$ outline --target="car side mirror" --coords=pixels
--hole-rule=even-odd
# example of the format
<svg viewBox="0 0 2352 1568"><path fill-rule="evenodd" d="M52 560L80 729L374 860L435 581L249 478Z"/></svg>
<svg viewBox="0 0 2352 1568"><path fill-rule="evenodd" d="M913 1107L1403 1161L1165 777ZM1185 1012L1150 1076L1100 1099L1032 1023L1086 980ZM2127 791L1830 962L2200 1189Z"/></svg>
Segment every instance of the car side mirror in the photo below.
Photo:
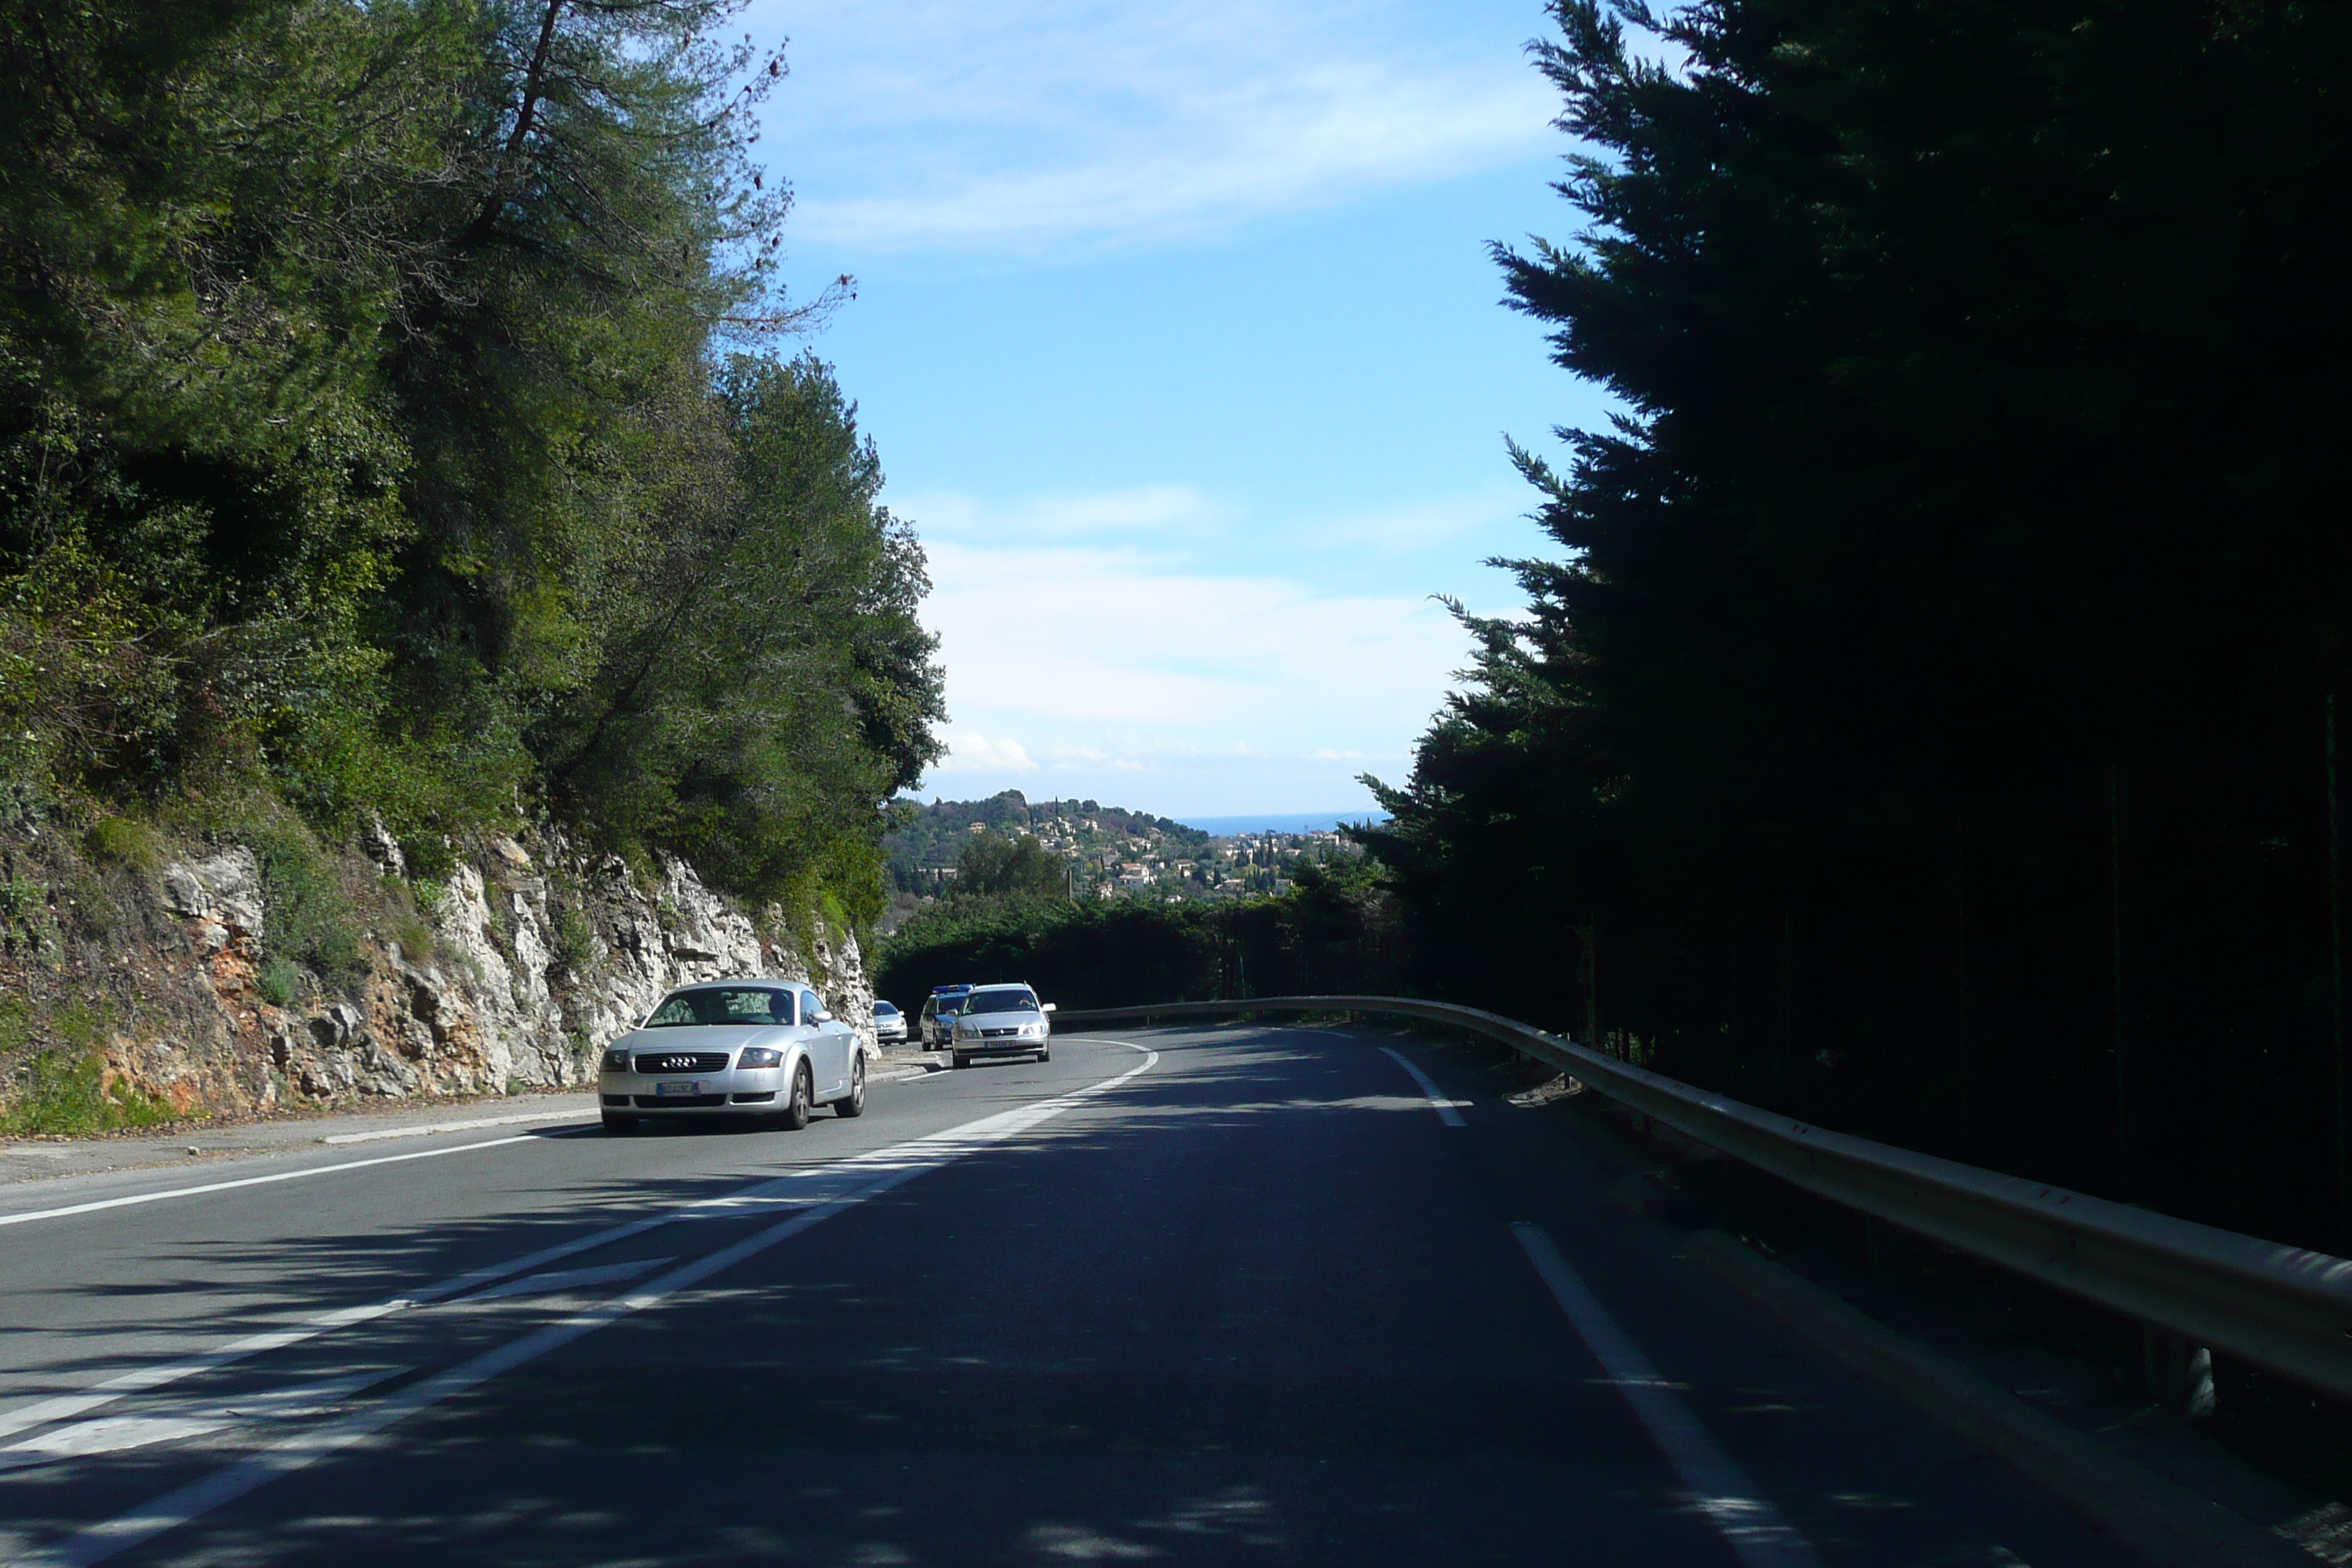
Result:
<svg viewBox="0 0 2352 1568"><path fill-rule="evenodd" d="M821 1024L834 1021L835 1016L831 1012L820 1009L813 1015L814 1022Z"/></svg>
<svg viewBox="0 0 2352 1568"><path fill-rule="evenodd" d="M1041 1012L1051 1014L1056 1010L1056 1004L1048 1002L1041 1005Z"/></svg>

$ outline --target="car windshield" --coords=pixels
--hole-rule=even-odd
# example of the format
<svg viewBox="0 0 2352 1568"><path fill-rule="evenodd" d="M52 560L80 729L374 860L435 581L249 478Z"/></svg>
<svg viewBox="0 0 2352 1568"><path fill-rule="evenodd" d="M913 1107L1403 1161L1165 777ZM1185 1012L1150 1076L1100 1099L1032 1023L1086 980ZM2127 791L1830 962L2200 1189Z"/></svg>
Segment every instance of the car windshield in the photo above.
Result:
<svg viewBox="0 0 2352 1568"><path fill-rule="evenodd" d="M1013 1011L1037 1010L1037 1002L1033 993L1024 988L974 993L966 1000L963 1010L967 1014L994 1013Z"/></svg>
<svg viewBox="0 0 2352 1568"><path fill-rule="evenodd" d="M646 1021L646 1027L733 1025L790 1025L792 1018L791 994L785 990L749 986L708 988L678 992L667 998Z"/></svg>
<svg viewBox="0 0 2352 1568"><path fill-rule="evenodd" d="M938 996L933 999L936 1016L946 1016L954 1015L966 998L961 994Z"/></svg>
<svg viewBox="0 0 2352 1568"><path fill-rule="evenodd" d="M879 1018L894 1017L898 1016L898 1011L893 1005L887 1002L876 1002L873 1011L876 1016Z"/></svg>

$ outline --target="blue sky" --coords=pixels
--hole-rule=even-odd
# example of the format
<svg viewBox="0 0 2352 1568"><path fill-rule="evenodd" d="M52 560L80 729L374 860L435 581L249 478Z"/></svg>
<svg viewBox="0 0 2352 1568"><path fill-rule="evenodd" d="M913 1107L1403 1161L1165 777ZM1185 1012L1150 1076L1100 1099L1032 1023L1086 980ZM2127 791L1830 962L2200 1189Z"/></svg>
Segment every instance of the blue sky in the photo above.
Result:
<svg viewBox="0 0 2352 1568"><path fill-rule="evenodd" d="M890 474L886 502L919 526L936 583L925 618L943 636L952 751L924 783L925 794L1078 795L1177 816L1362 808L1361 772L1399 781L1467 645L1432 594L1495 612L1514 605L1512 584L1480 561L1542 547L1502 437L1543 442L1551 426L1597 420L1601 399L1547 363L1538 326L1504 309L1486 241L1571 233L1574 215L1548 189L1565 142L1548 123L1557 104L1521 51L1545 18L1519 0L1195 1L1179 8L1027 0L985 5L757 0L744 24L763 44L788 36L791 75L768 106L760 153L795 189L789 275L810 285L849 272L859 293L811 343L837 368Z"/></svg>

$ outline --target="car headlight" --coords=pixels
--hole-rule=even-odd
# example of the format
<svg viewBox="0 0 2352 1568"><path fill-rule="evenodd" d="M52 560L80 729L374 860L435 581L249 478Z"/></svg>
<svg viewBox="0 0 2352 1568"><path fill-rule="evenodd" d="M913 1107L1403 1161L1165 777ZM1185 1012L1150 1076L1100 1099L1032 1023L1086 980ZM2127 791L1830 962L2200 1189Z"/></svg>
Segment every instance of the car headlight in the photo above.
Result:
<svg viewBox="0 0 2352 1568"><path fill-rule="evenodd" d="M779 1048L751 1047L743 1049L737 1065L740 1068L772 1068L781 1065L784 1054Z"/></svg>
<svg viewBox="0 0 2352 1568"><path fill-rule="evenodd" d="M1031 1023L1021 1026L1020 1033L1023 1037L1036 1037L1043 1035L1045 1026L1041 1023Z"/></svg>
<svg viewBox="0 0 2352 1568"><path fill-rule="evenodd" d="M605 1071L625 1072L630 1069L630 1052L625 1047L616 1047L604 1050L602 1059L602 1069Z"/></svg>

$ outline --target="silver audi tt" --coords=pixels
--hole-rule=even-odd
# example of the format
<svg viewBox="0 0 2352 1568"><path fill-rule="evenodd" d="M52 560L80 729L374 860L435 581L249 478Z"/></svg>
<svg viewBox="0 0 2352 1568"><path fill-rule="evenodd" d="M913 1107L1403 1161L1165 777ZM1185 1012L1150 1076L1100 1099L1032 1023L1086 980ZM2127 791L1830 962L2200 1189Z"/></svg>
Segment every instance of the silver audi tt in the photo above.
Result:
<svg viewBox="0 0 2352 1568"><path fill-rule="evenodd" d="M637 1027L604 1049L600 1066L601 1118L607 1132L631 1132L646 1119L729 1118L760 1119L795 1131L807 1125L814 1105L830 1102L841 1117L860 1116L866 1102L866 1065L857 1037L848 1025L834 1018L813 990L797 983L760 979L703 983L673 990Z"/></svg>

